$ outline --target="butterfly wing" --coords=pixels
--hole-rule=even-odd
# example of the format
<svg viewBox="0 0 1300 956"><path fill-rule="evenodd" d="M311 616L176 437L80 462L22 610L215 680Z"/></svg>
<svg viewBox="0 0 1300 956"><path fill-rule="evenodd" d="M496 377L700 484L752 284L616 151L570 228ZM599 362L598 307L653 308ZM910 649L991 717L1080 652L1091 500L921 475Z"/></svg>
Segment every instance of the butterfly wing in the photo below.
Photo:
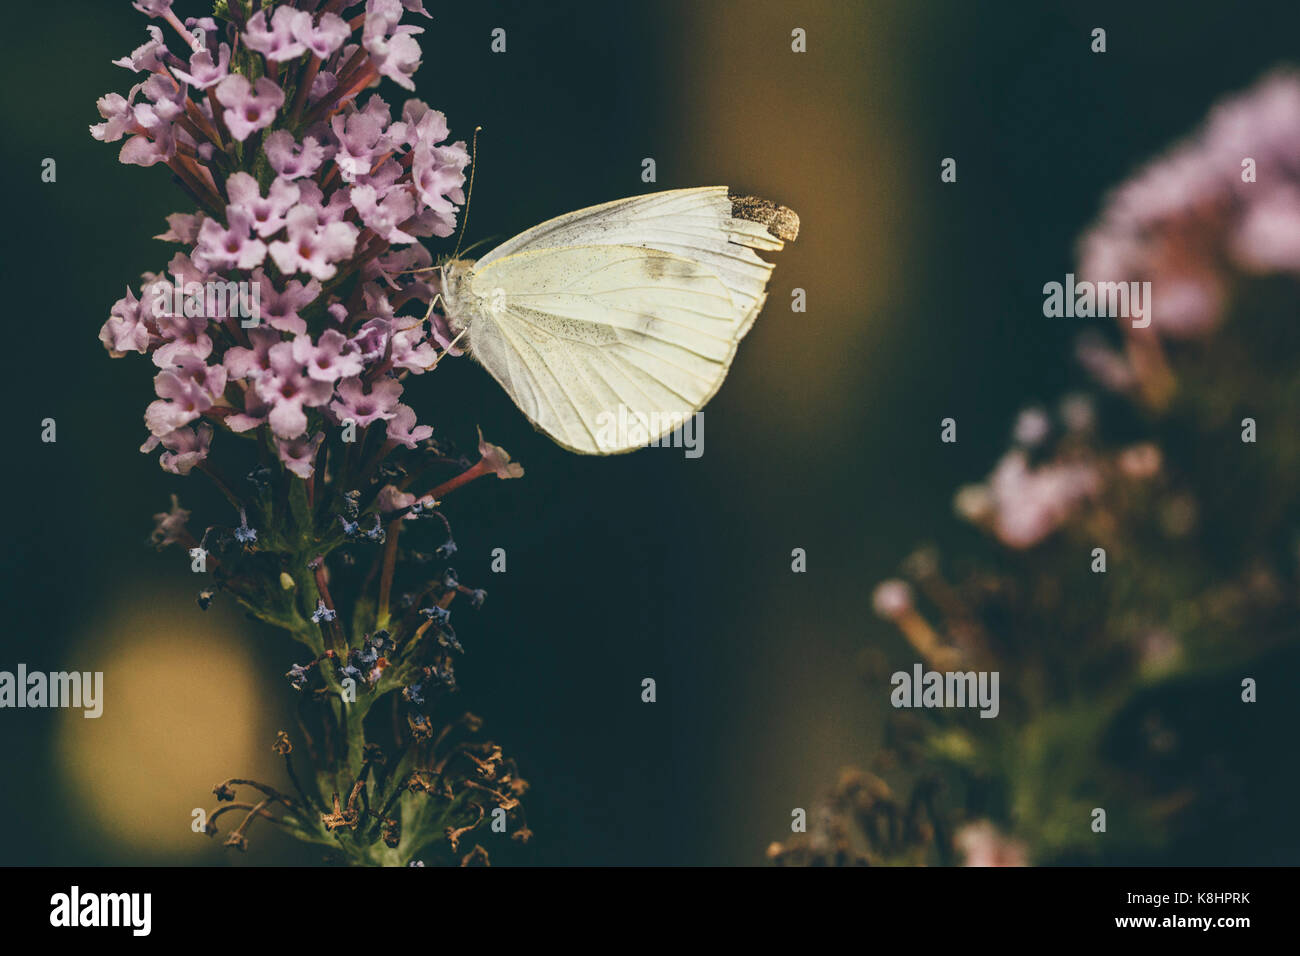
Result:
<svg viewBox="0 0 1300 956"><path fill-rule="evenodd" d="M766 203L743 219L724 186L659 193L603 204L543 223L498 247L474 265L470 280L475 299L493 305L474 316L468 332L470 350L535 425L567 449L591 455L624 452L666 435L707 402L724 380L737 346L761 308L772 267L752 251L783 248L770 220L776 207ZM609 423L621 413L624 419L642 423L645 436L614 431Z"/></svg>

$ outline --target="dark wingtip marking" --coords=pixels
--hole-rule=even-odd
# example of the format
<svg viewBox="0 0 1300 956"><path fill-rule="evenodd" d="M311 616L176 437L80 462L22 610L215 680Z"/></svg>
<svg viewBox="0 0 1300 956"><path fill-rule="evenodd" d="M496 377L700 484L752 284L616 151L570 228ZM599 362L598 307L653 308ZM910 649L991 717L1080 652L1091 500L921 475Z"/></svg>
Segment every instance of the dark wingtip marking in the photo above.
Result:
<svg viewBox="0 0 1300 956"><path fill-rule="evenodd" d="M769 233L775 237L784 241L794 241L797 237L799 229L799 217L793 210L762 198L750 196L740 196L732 194L728 196L732 203L732 217L759 223L766 226Z"/></svg>

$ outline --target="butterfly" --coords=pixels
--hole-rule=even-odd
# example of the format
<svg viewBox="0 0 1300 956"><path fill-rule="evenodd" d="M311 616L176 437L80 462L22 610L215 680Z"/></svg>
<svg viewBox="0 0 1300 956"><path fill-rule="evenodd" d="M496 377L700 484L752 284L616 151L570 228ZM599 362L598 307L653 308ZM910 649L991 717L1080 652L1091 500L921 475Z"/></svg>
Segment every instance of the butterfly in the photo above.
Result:
<svg viewBox="0 0 1300 956"><path fill-rule="evenodd" d="M776 251L797 237L799 219L792 211L767 200L733 195L725 185L663 191L600 204L551 219L501 244L476 261L454 258L441 265L443 309L452 332L465 341L468 353L492 375L531 423L567 450L585 454L617 454L658 441L699 411L721 387L739 344L763 306L773 266L754 251Z"/></svg>

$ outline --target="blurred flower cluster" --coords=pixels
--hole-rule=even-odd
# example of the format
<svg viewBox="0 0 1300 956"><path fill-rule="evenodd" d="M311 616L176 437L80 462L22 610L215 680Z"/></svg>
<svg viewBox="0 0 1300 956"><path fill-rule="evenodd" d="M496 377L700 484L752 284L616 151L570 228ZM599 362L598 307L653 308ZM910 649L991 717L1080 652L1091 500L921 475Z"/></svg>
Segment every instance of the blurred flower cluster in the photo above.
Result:
<svg viewBox="0 0 1300 956"><path fill-rule="evenodd" d="M1095 394L1067 394L1053 407L1027 406L1010 429L1011 444L984 481L957 490L953 509L984 534L967 546L918 548L873 595L875 614L896 626L902 640L868 651L866 671L882 703L883 736L867 771L850 771L809 817L808 833L770 847L769 857L786 864L935 864L1000 865L1157 862L1175 847L1200 846L1204 864L1217 831L1245 826L1261 789L1254 689L1297 654L1300 595L1300 430L1300 74L1279 72L1214 108L1203 128L1115 191L1079 244L1080 276L1095 281L1152 282L1152 323L1142 329L1123 319L1081 337L1077 357L1099 385ZM962 708L888 708L890 672L910 670L915 660L934 670L1000 674L1001 713L990 721ZM1098 809L1110 818L1105 832L1096 827Z"/></svg>
<svg viewBox="0 0 1300 956"><path fill-rule="evenodd" d="M198 596L205 609L220 590L299 641L310 655L285 675L301 698L298 751L286 734L277 740L294 793L237 778L219 785L207 832L232 807L247 814L226 844L243 849L248 827L263 817L354 862L405 864L426 853L450 859L469 831L482 825L528 840L518 797L525 785L497 746L477 741L478 718L437 714L455 685L454 658L464 651L451 622L453 598L477 609L486 593L462 583L448 561L457 549L440 499L479 476L519 477L523 468L480 436L477 458L465 459L437 440L402 399L407 377L433 370L442 356L460 354L436 305L438 288L432 257L418 239L453 235L470 157L463 142L450 142L446 117L415 98L396 108L368 90L386 79L413 91L423 27L402 23L404 15L429 16L419 0L301 0L297 3L218 0L211 16L179 20L170 0L135 0L134 7L151 18L148 41L117 63L137 77L128 93L102 96L94 138L121 144L121 163L168 168L195 208L169 216L160 239L181 246L161 273L148 273L114 305L99 337L114 358L137 352L153 361L156 398L145 411L145 452L157 451L162 469L180 476L201 471L230 502L230 522L196 531L174 495L171 510L155 516L154 545L182 545L213 584ZM289 754L306 752L314 775L300 779ZM258 792L256 804L236 801L238 785ZM464 861L487 859L479 846Z"/></svg>

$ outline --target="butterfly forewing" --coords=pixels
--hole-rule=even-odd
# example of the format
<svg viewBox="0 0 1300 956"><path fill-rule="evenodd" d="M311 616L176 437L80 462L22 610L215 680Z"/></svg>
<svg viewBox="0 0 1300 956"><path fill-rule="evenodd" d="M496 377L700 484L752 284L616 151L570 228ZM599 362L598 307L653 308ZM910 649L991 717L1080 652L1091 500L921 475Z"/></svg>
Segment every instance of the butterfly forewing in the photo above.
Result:
<svg viewBox="0 0 1300 956"><path fill-rule="evenodd" d="M545 222L498 247L473 266L469 281L479 313L468 317L470 349L533 423L566 448L591 455L623 452L663 436L704 405L722 384L738 343L762 306L771 269L751 248L778 249L783 245L761 223L732 217L733 204L724 186L660 193L608 203ZM607 425L618 416L645 424L644 433L614 433Z"/></svg>

